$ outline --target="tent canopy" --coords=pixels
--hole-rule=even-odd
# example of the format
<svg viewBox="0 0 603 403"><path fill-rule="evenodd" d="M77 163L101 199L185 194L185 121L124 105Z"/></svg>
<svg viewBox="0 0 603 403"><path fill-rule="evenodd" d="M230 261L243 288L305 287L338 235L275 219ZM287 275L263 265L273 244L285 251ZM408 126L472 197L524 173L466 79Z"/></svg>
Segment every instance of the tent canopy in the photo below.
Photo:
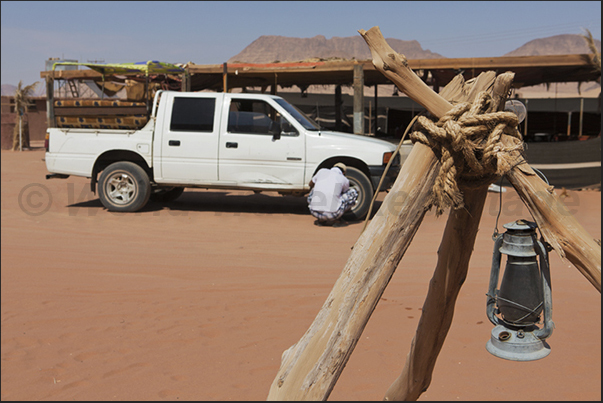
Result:
<svg viewBox="0 0 603 403"><path fill-rule="evenodd" d="M148 62L125 63L104 64L92 63L62 62L53 63L53 72L57 65L61 65L84 66L94 70L104 75L137 75L143 73L147 76L153 74L180 74L185 72L185 69L169 63L154 61L146 61Z"/></svg>

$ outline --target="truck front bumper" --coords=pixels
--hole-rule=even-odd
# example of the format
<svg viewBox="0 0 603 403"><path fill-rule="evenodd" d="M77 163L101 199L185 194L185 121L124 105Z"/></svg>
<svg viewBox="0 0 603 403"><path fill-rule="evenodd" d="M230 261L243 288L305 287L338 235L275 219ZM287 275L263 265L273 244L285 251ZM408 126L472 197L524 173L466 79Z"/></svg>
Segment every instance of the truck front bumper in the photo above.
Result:
<svg viewBox="0 0 603 403"><path fill-rule="evenodd" d="M400 170L400 164L392 164L389 168L378 191L385 191L390 189L397 177ZM386 165L382 165L380 166L369 166L370 176L371 181L374 189L378 189L377 188L385 170Z"/></svg>

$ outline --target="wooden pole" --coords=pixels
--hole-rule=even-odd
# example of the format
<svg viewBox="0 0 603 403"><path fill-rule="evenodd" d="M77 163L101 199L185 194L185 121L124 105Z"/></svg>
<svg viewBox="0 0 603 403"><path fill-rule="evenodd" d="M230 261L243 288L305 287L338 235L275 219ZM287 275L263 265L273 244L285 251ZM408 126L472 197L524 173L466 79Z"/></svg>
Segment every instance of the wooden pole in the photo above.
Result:
<svg viewBox="0 0 603 403"><path fill-rule="evenodd" d="M487 186L474 190L464 189L465 208L451 211L438 255L439 259L422 312L420 322L402 373L386 392L385 400L416 400L429 386L436 360L452 322L455 302L468 270L468 265L476 236L487 192ZM442 92L448 98L458 101L472 101L484 87L477 85L469 90L468 96L462 96L468 92L462 88L463 84L460 78L450 83ZM373 60L389 58L393 59L380 33L373 29L373 33L361 33L369 45L373 54ZM494 87L492 108L496 110L500 108L512 83L513 74L507 74L500 77ZM396 66L391 61L382 63L387 67L389 72L396 72L391 78L395 85L405 84L398 81L398 77L407 75L405 66ZM386 52L378 56L372 51L376 48ZM417 91L421 91L418 84Z"/></svg>
<svg viewBox="0 0 603 403"><path fill-rule="evenodd" d="M567 258L595 287L600 293L601 289L601 246L568 211L562 201L555 193L552 187L548 185L532 170L519 151L511 152L514 160L513 168L505 175L513 186L530 212L539 228L545 241L563 258ZM387 44L377 26L368 31L359 31L370 47L374 65L379 70L411 98L431 112L434 116L443 116L450 107L450 103L427 87L408 67L406 58L398 54Z"/></svg>
<svg viewBox="0 0 603 403"><path fill-rule="evenodd" d="M438 262L429 286L428 293L423 306L421 317L401 374L387 390L383 400L413 401L426 391L431 381L434 367L452 322L456 300L467 275L469 261L474 244L487 193L487 186L479 190L464 190L464 209L451 210L438 252Z"/></svg>
<svg viewBox="0 0 603 403"><path fill-rule="evenodd" d="M342 129L341 115L342 109L342 92L341 85L337 85L335 89L335 130L337 131L341 131Z"/></svg>
<svg viewBox="0 0 603 403"><path fill-rule="evenodd" d="M191 77L188 71L189 70L187 70L182 73L181 79L182 77L181 86L181 91L184 92L190 92L191 88Z"/></svg>
<svg viewBox="0 0 603 403"><path fill-rule="evenodd" d="M372 101L371 103L369 99L369 103L368 124L368 134L371 135L372 133Z"/></svg>
<svg viewBox="0 0 603 403"><path fill-rule="evenodd" d="M272 87L271 94L273 95L277 95L277 74L275 71L274 76L274 83Z"/></svg>
<svg viewBox="0 0 603 403"><path fill-rule="evenodd" d="M223 71L222 75L223 81L223 92L226 93L228 92L228 82L227 84L228 72L227 64L225 61L223 64Z"/></svg>
<svg viewBox="0 0 603 403"><path fill-rule="evenodd" d="M411 349L407 356L405 365L401 374L386 392L384 400L416 400L429 386L436 361L452 322L456 300L466 277L488 190L488 184L476 189L463 189L464 208L451 211L446 226L438 252L438 261L429 288L415 336L411 344ZM497 77L493 87L492 102L489 112L503 109L506 96L511 86L514 74L504 73Z"/></svg>
<svg viewBox="0 0 603 403"><path fill-rule="evenodd" d="M20 111L18 111L19 115L19 151L22 151L22 112Z"/></svg>
<svg viewBox="0 0 603 403"><path fill-rule="evenodd" d="M385 400L416 400L429 386L436 360L452 321L455 302L467 272L469 260L473 246L487 190L483 188L464 192L465 209L451 211L440 249L438 264L430 285L420 322L402 373L386 392ZM551 196L552 189L544 189L542 180L535 180L534 173L525 163L520 168L515 166L507 176L531 211L537 221L544 229L543 238L548 239L571 239L571 241L558 243L555 249L570 260L600 292L600 247L564 208L565 214L556 214L563 205L559 199ZM498 95L500 108L512 81L498 83L499 88L494 90ZM374 42L379 42L383 36L373 30ZM383 63L389 69L397 71L395 67ZM521 161L521 155L515 155L517 161ZM365 39L371 35L361 32ZM373 51L370 40L366 40ZM381 49L387 49L384 45L380 44ZM384 60L384 56L380 54L379 59ZM396 85L400 83L392 79Z"/></svg>
<svg viewBox="0 0 603 403"><path fill-rule="evenodd" d="M353 130L354 134L364 134L364 84L363 65L358 63L353 65L353 88L354 92L353 105Z"/></svg>
<svg viewBox="0 0 603 403"><path fill-rule="evenodd" d="M47 121L47 127L50 128L56 127L55 117L54 110L54 79L50 76L46 76L46 91Z"/></svg>
<svg viewBox="0 0 603 403"><path fill-rule="evenodd" d="M528 107L529 102L530 101L526 99L526 117L524 121L523 122L523 136L524 140L527 136L528 138L528 118L530 115L529 110L528 112L529 105Z"/></svg>
<svg viewBox="0 0 603 403"><path fill-rule="evenodd" d="M532 169L527 163L517 166L507 173L506 177L516 190L533 217L543 237L559 255L574 265L599 292L601 292L601 244L591 236L575 218L551 186L547 185Z"/></svg>
<svg viewBox="0 0 603 403"><path fill-rule="evenodd" d="M280 368L270 388L268 400L326 400L331 392L385 288L423 219L439 163L429 147L416 143L403 166L393 187L385 198L379 211L359 238L345 267L312 325L299 341L283 353ZM452 107L450 103L427 87L408 67L406 58L394 52L383 38L377 26L368 31L359 31L371 49L374 65L403 91L435 116L442 116ZM599 246L599 285L600 281L600 250ZM513 172L524 172L516 166ZM529 177L528 182L540 179ZM474 208L480 208L476 202Z"/></svg>
<svg viewBox="0 0 603 403"><path fill-rule="evenodd" d="M378 86L376 83L374 86L374 117L375 115L374 124L374 131L371 132L375 134L376 135L377 134L378 126Z"/></svg>
<svg viewBox="0 0 603 403"><path fill-rule="evenodd" d="M582 96L580 99L579 124L578 136L581 137L583 133L583 113L584 103L584 99Z"/></svg>
<svg viewBox="0 0 603 403"><path fill-rule="evenodd" d="M425 204L429 197L436 177L438 161L433 156L433 151L425 145L417 144L408 156L394 185L385 198L379 211L356 242L348 261L313 323L299 341L283 353L280 368L268 394L268 400L326 400L345 366L370 316L427 211Z"/></svg>
<svg viewBox="0 0 603 403"><path fill-rule="evenodd" d="M407 158L395 183L385 198L379 211L359 238L344 269L312 325L297 343L283 353L280 369L270 388L268 400L325 400L331 392L372 313L419 226L429 206L428 202L437 174L439 163L431 149L417 142ZM447 101L423 99L420 92L416 97L442 115L452 107ZM409 68L408 82L415 86L423 83ZM483 75L490 78L479 81L484 89L493 81L494 73Z"/></svg>

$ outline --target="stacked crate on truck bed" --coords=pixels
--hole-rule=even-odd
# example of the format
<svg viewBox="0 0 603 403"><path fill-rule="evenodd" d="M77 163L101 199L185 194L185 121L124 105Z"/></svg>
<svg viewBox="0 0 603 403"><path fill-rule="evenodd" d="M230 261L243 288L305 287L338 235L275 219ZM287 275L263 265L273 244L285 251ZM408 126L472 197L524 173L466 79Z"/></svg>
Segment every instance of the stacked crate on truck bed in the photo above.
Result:
<svg viewBox="0 0 603 403"><path fill-rule="evenodd" d="M140 129L147 123L148 117L146 103L120 100L80 99L71 99L67 100L54 100L54 111L56 127L61 128L80 128L103 129Z"/></svg>

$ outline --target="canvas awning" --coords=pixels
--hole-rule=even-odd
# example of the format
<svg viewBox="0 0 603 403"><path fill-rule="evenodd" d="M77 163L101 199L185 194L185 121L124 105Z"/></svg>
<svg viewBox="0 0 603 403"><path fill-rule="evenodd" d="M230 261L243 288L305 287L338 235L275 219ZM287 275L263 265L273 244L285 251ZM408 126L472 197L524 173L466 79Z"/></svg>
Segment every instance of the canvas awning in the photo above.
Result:
<svg viewBox="0 0 603 403"><path fill-rule="evenodd" d="M588 82L600 79L600 71L596 67L593 54L573 54L567 55L526 56L490 58L432 59L408 59L409 67L427 78L427 71L432 76L429 85L445 86L456 74L462 73L466 80L477 76L484 71L511 71L515 73L514 84L515 88L555 82ZM360 63L363 67L364 85L371 86L392 83L374 67L371 60L360 61L347 60L345 61L329 61L255 64L251 63L231 63L226 66L228 77L228 88L267 86L277 84L283 87L317 85L352 85L354 64ZM63 71L42 71L39 77L69 80L99 79L99 69L104 69L104 76L145 72L149 74L186 73L190 75L190 90L221 90L223 86L224 65L197 65L189 62L184 69L167 63L150 62L115 64L106 64L59 62L54 65L64 64L88 66L91 70Z"/></svg>
<svg viewBox="0 0 603 403"><path fill-rule="evenodd" d="M427 84L433 86L445 86L460 72L467 81L486 71L504 72L509 71L515 73L513 84L514 88L524 87L553 82L584 82L595 81L600 78L600 71L596 67L593 54L572 54L568 55L524 56L489 58L466 58L408 59L408 66L423 77ZM354 64L362 64L364 86L370 86L393 83L373 66L372 60L347 61L327 61L288 63L228 63L226 67L228 75L228 88L245 87L269 86L275 83L282 87L317 85L352 85ZM222 90L224 65L197 65L189 63L187 69L191 76L191 90Z"/></svg>
<svg viewBox="0 0 603 403"><path fill-rule="evenodd" d="M154 61L146 61L148 62L124 63L105 64L91 63L65 62L58 62L53 64L53 72L58 65L84 66L96 71L104 75L138 75L144 73L146 76L156 74L181 74L185 72L185 69L169 63Z"/></svg>

